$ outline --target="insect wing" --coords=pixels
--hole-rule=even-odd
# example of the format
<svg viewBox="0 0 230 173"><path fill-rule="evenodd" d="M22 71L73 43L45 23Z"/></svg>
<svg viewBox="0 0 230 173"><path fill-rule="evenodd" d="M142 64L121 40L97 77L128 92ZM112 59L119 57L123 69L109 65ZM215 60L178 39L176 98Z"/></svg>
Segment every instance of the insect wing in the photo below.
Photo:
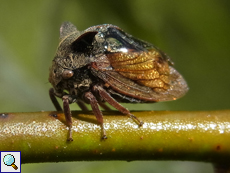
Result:
<svg viewBox="0 0 230 173"><path fill-rule="evenodd" d="M99 68L98 76L104 80L109 86L119 93L138 99L152 102L174 100L183 96L188 90L186 82L183 78L171 65L170 59L163 53L158 49L152 45L148 43L134 38L123 32L113 28L113 32L110 32L110 35L107 35L107 51L106 56L111 68ZM97 67L102 67L105 63L104 59L102 62L98 59L97 63Z"/></svg>

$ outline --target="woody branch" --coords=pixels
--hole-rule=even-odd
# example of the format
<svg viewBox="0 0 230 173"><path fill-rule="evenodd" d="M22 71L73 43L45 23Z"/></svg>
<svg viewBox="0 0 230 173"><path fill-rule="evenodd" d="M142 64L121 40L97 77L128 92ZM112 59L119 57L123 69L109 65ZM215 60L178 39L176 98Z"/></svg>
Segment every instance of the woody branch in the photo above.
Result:
<svg viewBox="0 0 230 173"><path fill-rule="evenodd" d="M22 163L55 162L69 161L100 160L180 160L210 162L224 164L230 160L230 110L223 110L221 111L202 111L198 112L180 111L162 111L140 112L131 112L144 122L144 126L140 127L131 119L116 112L104 112L104 125L107 132L108 140L101 140L100 127L97 123L95 116L90 112L84 113L80 111L73 111L73 142L66 142L68 129L65 123L64 113L58 112L11 113L0 114L0 151L22 151Z"/></svg>

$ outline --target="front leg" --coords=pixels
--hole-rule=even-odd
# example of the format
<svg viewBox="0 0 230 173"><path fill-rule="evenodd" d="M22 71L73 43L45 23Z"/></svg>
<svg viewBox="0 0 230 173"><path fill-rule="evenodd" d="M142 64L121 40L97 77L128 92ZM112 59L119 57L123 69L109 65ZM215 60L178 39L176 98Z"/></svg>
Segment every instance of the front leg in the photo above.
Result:
<svg viewBox="0 0 230 173"><path fill-rule="evenodd" d="M49 91L49 95L51 100L57 111L62 111L62 109L56 98L56 96L55 92L53 88L50 88Z"/></svg>
<svg viewBox="0 0 230 173"><path fill-rule="evenodd" d="M72 99L69 95L65 95L62 97L63 105L64 113L67 125L69 128L69 132L67 141L73 141L72 134L72 116L69 106L69 100L73 100Z"/></svg>
<svg viewBox="0 0 230 173"><path fill-rule="evenodd" d="M72 102L73 98L72 97L68 95L63 95L65 96L62 96L63 105L64 113L67 125L69 128L69 132L67 141L73 141L72 136L72 115L69 107L70 99ZM51 100L55 107L57 111L62 111L62 109L56 98L56 96L59 97L61 97L61 94L57 95L57 92L56 94L54 90L52 87L49 91L49 95L51 99Z"/></svg>

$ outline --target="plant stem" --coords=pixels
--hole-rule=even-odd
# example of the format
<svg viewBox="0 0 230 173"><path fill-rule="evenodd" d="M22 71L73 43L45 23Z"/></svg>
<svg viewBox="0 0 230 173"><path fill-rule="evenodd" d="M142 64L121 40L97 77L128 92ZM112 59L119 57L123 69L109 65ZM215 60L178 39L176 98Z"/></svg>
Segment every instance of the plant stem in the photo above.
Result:
<svg viewBox="0 0 230 173"><path fill-rule="evenodd" d="M223 110L219 111L163 111L131 112L145 123L141 128L130 118L114 111L110 112L103 112L104 116L104 124L108 139L106 140L101 140L101 130L94 115L90 112L73 111L73 142L67 142L68 127L65 124L64 114L60 112L45 112L23 113L10 113L0 114L0 151L21 151L22 163L54 162L71 161L96 160L125 160L129 161L136 160L177 160L198 161L220 163L229 163L230 155L230 110Z"/></svg>

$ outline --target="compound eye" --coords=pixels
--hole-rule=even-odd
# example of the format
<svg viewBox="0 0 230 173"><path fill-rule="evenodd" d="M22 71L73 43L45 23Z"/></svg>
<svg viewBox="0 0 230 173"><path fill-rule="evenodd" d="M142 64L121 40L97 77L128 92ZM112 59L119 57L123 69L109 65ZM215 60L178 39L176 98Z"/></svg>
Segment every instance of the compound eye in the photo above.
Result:
<svg viewBox="0 0 230 173"><path fill-rule="evenodd" d="M71 78L74 74L74 72L70 70L64 70L63 74L62 72L62 76L64 79L68 79Z"/></svg>

